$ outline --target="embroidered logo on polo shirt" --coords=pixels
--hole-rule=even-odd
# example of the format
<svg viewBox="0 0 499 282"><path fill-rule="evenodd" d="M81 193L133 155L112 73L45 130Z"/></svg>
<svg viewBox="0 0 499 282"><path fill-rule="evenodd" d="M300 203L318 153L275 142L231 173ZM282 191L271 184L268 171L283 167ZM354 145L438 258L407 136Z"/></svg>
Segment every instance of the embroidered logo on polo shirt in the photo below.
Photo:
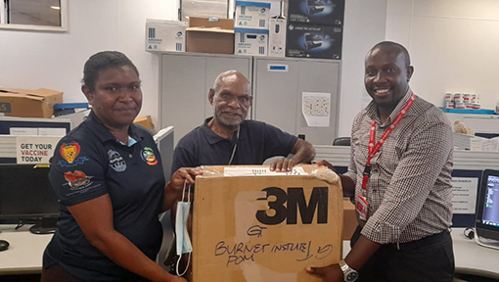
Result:
<svg viewBox="0 0 499 282"><path fill-rule="evenodd" d="M64 173L64 177L68 182L68 184L71 188L71 190L77 190L85 188L91 185L93 183L89 180L93 177L91 176L87 176L84 172L77 170L73 171L75 172L68 171Z"/></svg>
<svg viewBox="0 0 499 282"><path fill-rule="evenodd" d="M59 152L61 156L64 160L60 160L58 164L62 167L70 167L78 165L83 163L89 159L85 157L78 157L80 150L80 146L77 142L74 142L70 143L66 143L61 146Z"/></svg>
<svg viewBox="0 0 499 282"><path fill-rule="evenodd" d="M114 170L118 172L122 172L126 170L126 163L125 161L119 153L119 152L112 150L110 150L106 153L108 153L109 161L109 166Z"/></svg>
<svg viewBox="0 0 499 282"><path fill-rule="evenodd" d="M153 149L149 147L144 147L141 152L142 159L149 165L152 166L156 165L158 162L155 156Z"/></svg>

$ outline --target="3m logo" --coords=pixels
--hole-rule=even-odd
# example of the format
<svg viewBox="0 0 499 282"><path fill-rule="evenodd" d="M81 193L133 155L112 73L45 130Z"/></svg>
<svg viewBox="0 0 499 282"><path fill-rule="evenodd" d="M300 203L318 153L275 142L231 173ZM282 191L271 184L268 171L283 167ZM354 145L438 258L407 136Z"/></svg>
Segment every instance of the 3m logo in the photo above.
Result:
<svg viewBox="0 0 499 282"><path fill-rule="evenodd" d="M5 113L11 113L11 104L9 103L0 103L0 112Z"/></svg>
<svg viewBox="0 0 499 282"><path fill-rule="evenodd" d="M307 205L307 202L303 188L299 187L289 187L286 191L278 187L269 187L262 190L266 192L266 197L257 199L259 200L268 202L268 209L257 211L256 216L257 220L262 223L268 225L274 225L279 224L286 220L286 224L297 224L297 215L299 209L302 224L312 224L317 209L317 224L326 224L328 221L328 187L314 187Z"/></svg>

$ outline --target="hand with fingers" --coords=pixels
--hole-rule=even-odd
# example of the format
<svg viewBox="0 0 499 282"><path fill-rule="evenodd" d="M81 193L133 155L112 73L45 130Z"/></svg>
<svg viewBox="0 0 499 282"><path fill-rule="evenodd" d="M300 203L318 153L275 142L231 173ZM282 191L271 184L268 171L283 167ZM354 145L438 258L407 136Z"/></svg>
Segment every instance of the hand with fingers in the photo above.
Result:
<svg viewBox="0 0 499 282"><path fill-rule="evenodd" d="M307 273L317 276L321 277L323 282L339 282L344 281L343 274L342 270L341 269L338 264L334 264L323 267L310 267L310 266L306 268Z"/></svg>
<svg viewBox="0 0 499 282"><path fill-rule="evenodd" d="M320 166L325 166L330 169L334 171L335 173L336 171L332 164L325 160L321 160L323 161L317 161L316 164Z"/></svg>
<svg viewBox="0 0 499 282"><path fill-rule="evenodd" d="M200 167L190 168L182 167L177 170L173 175L170 180L171 186L176 192L181 192L183 189L185 183L189 185L191 185L195 184L195 177L198 175L202 175L202 170Z"/></svg>
<svg viewBox="0 0 499 282"><path fill-rule="evenodd" d="M276 160L271 164L270 169L272 171L280 172L284 172L291 171L292 169L296 164L296 163L293 159L287 158L280 158Z"/></svg>

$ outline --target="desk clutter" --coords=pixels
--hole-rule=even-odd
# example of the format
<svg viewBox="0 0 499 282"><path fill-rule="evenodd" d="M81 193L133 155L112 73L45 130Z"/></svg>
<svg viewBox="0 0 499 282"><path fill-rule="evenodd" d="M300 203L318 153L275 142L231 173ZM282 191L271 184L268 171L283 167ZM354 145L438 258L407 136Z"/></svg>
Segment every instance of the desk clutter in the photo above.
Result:
<svg viewBox="0 0 499 282"><path fill-rule="evenodd" d="M34 117L49 118L53 116L54 112L54 105L63 101L63 92L44 88L40 88L35 90L0 88L0 113L6 116L27 117Z"/></svg>
<svg viewBox="0 0 499 282"><path fill-rule="evenodd" d="M482 109L482 106L480 102L480 98L479 94L461 93L446 93L444 97L443 107L440 107L441 110L448 113L465 114L475 114L490 115L499 114L499 101L495 109Z"/></svg>
<svg viewBox="0 0 499 282"><path fill-rule="evenodd" d="M337 60L341 59L341 54L345 0L326 1L322 0L288 0L286 9L284 2L262 2L236 1L233 10L227 5L227 17L220 16L220 2L210 1L217 9L207 7L208 3L198 8L189 1L182 1L184 15L181 15L182 21L172 21L148 19L146 23L146 51L162 51L230 54L249 56L291 57L333 59ZM278 14L271 15L273 10L279 10Z"/></svg>

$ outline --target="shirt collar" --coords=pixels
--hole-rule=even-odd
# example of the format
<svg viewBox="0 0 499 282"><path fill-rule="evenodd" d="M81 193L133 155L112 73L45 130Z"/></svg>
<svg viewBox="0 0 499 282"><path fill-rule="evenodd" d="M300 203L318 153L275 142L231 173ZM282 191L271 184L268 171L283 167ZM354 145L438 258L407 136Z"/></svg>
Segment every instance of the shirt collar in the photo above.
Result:
<svg viewBox="0 0 499 282"><path fill-rule="evenodd" d="M104 142L112 141L116 141L116 139L108 129L104 125L101 120L97 117L92 110L89 115L85 120L85 124L90 127L91 130L99 141ZM134 124L129 125L129 131L128 133L131 138L137 142L129 142L129 147L138 142L139 142L145 138L144 133Z"/></svg>
<svg viewBox="0 0 499 282"><path fill-rule="evenodd" d="M371 119L372 120L376 121L376 123L380 124L381 127L391 124L401 110L408 101L413 93L409 86L408 89L406 93L402 99L399 102L385 122L386 123L382 124L381 123L379 115L377 110L377 106L374 101L374 100L371 101L366 108L366 113Z"/></svg>
<svg viewBox="0 0 499 282"><path fill-rule="evenodd" d="M204 122L200 129L204 134L206 137L209 144L214 144L226 140L230 142L235 142L236 140L235 134L238 134L235 131L232 141L228 139L224 138L223 138L217 134L212 130L208 124L212 119L214 117L210 117L204 120ZM239 140L244 139L245 137L245 129L244 131L245 126L245 122L243 121L240 126L240 131Z"/></svg>

